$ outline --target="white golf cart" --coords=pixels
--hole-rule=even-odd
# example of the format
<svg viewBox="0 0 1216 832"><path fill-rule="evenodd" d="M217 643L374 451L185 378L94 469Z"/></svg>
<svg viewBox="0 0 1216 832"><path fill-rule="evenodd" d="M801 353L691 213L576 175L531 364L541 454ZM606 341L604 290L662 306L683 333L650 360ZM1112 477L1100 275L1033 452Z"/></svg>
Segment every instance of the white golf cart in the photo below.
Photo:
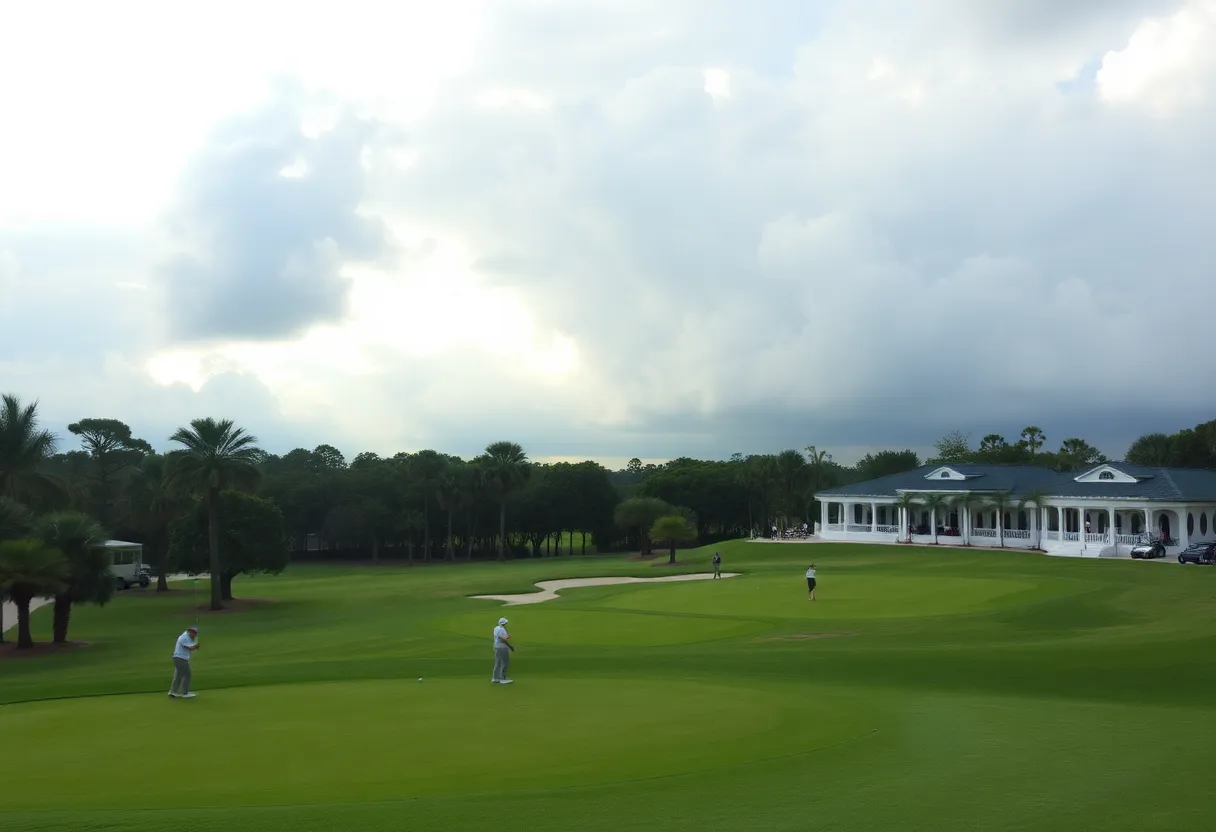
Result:
<svg viewBox="0 0 1216 832"><path fill-rule="evenodd" d="M136 584L144 588L148 587L151 581L150 570L142 563L142 544L115 540L106 541L105 548L110 557L110 570L115 579L117 589L122 590L127 589Z"/></svg>

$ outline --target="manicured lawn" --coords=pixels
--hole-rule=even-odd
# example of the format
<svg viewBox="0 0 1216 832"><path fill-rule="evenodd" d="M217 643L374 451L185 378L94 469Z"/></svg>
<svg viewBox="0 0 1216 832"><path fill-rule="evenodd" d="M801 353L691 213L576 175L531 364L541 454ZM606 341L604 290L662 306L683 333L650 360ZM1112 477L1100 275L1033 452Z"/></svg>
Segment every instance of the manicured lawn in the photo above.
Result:
<svg viewBox="0 0 1216 832"><path fill-rule="evenodd" d="M672 568L603 557L417 568L294 567L281 577L237 582L237 596L266 600L216 615L203 613L193 701L166 698L172 642L206 594L124 592L107 608L78 610L71 634L88 648L0 661L0 830L618 830L623 829L774 830L1207 830L1216 807L1208 782L1216 759L1216 570L1172 564L1080 561L1009 553L740 542L715 546L738 579L564 590L556 602L507 608L468 594L527 592L538 579L608 575L654 576L705 569L713 550L680 553L685 564ZM490 685L489 632L499 615L508 616L517 644L510 688ZM807 602L802 570L810 559L820 567L819 601ZM49 609L35 614L39 638L49 638Z"/></svg>

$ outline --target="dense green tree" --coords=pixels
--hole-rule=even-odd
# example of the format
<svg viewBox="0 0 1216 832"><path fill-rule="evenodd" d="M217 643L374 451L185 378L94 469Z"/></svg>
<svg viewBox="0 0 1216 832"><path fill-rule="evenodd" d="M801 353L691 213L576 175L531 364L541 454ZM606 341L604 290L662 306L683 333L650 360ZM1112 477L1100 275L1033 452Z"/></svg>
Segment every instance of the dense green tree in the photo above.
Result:
<svg viewBox="0 0 1216 832"><path fill-rule="evenodd" d="M639 548L642 553L651 554L651 548L649 531L658 519L673 513L673 507L668 503L660 499L651 497L637 497L627 499L618 504L614 513L616 523L623 528L637 530L639 537Z"/></svg>
<svg viewBox="0 0 1216 832"><path fill-rule="evenodd" d="M1099 451L1083 439L1073 437L1064 440L1057 454L1059 470L1071 471L1102 463L1107 461L1106 457Z"/></svg>
<svg viewBox="0 0 1216 832"><path fill-rule="evenodd" d="M1173 445L1173 437L1164 433L1157 432L1142 436L1133 442L1125 456L1126 461L1136 464L1153 467L1167 467L1175 464Z"/></svg>
<svg viewBox="0 0 1216 832"><path fill-rule="evenodd" d="M271 500L240 491L224 490L219 493L212 504L205 499L198 500L191 511L173 523L170 532L170 548L172 560L183 572L200 574L214 568L211 557L213 517L220 520L217 530L224 555L219 578L222 600L233 601L232 584L236 576L261 573L278 574L288 567L290 552L282 512Z"/></svg>
<svg viewBox="0 0 1216 832"><path fill-rule="evenodd" d="M934 443L934 447L937 451L937 456L931 461L941 463L961 463L970 462L972 457L972 450L970 446L970 434L955 429Z"/></svg>
<svg viewBox="0 0 1216 832"><path fill-rule="evenodd" d="M159 454L150 454L143 458L140 466L131 477L125 501L128 524L138 531L146 549L151 551L153 567L157 577L157 592L168 591L168 534L170 522L186 508L187 499L173 484L169 457Z"/></svg>
<svg viewBox="0 0 1216 832"><path fill-rule="evenodd" d="M884 450L876 453L867 453L858 463L856 467L859 478L863 480L874 479L916 469L922 464L919 456L912 450L895 451L891 450Z"/></svg>
<svg viewBox="0 0 1216 832"><path fill-rule="evenodd" d="M1032 425L1024 428L1021 433L1020 439L1027 449L1032 458L1038 453L1045 443L1047 438L1042 429L1037 426Z"/></svg>
<svg viewBox="0 0 1216 832"><path fill-rule="evenodd" d="M676 544L694 541L697 535L695 527L686 517L679 514L674 514L661 517L656 520L649 531L650 538L654 540L666 540L669 546L669 563L673 565L676 561Z"/></svg>

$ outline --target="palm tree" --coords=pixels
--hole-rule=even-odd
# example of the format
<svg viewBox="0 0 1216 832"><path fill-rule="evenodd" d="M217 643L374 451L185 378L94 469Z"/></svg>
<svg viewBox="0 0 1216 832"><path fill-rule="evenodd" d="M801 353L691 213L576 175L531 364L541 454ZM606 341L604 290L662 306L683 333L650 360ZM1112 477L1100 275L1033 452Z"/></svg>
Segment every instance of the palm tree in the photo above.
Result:
<svg viewBox="0 0 1216 832"><path fill-rule="evenodd" d="M960 527L965 532L963 545L970 546L970 523L972 512L984 502L976 494L966 492L953 497L949 502L949 507L960 514Z"/></svg>
<svg viewBox="0 0 1216 832"><path fill-rule="evenodd" d="M32 524L32 515L25 507L18 503L5 497L0 496L0 542L19 539L25 536ZM4 629L2 620L0 620L0 644L4 643L3 633ZM6 595L0 586L0 605L4 602Z"/></svg>
<svg viewBox="0 0 1216 832"><path fill-rule="evenodd" d="M809 514L809 507L813 501L815 494L821 490L827 465L832 459L831 455L825 451L818 450L815 445L808 445L805 449L808 459L811 475L811 485L807 492L807 505Z"/></svg>
<svg viewBox="0 0 1216 832"><path fill-rule="evenodd" d="M73 511L52 513L40 519L35 525L35 535L49 549L58 550L66 559L68 567L65 589L55 595L53 605L53 642L65 644L73 604L88 603L103 605L111 598L115 590L115 583L109 567L109 557L105 547L106 535L98 523L87 514Z"/></svg>
<svg viewBox="0 0 1216 832"><path fill-rule="evenodd" d="M988 496L986 507L994 511L997 516L997 524L999 543L999 547L1004 547L1004 540L1003 536L1004 528L1004 513L1015 504L1009 491L998 491Z"/></svg>
<svg viewBox="0 0 1216 832"><path fill-rule="evenodd" d="M1045 505L1050 496L1046 490L1039 488L1032 488L1023 493L1017 502L1018 510L1024 510L1029 506L1034 506L1038 516L1035 526L1037 536L1033 548L1042 549L1041 543L1042 539L1044 517L1041 510Z"/></svg>
<svg viewBox="0 0 1216 832"><path fill-rule="evenodd" d="M488 445L485 451L483 463L485 467L488 481L492 486L498 499L500 511L499 522L498 560L505 560L505 509L508 496L522 487L528 476L529 466L528 458L519 444L507 441L500 441Z"/></svg>
<svg viewBox="0 0 1216 832"><path fill-rule="evenodd" d="M55 452L58 441L56 436L48 431L40 429L36 401L24 406L15 395L7 394L0 398L0 496L24 502L32 498L41 498L58 490L51 478L42 471L43 466Z"/></svg>
<svg viewBox="0 0 1216 832"><path fill-rule="evenodd" d="M222 610L222 573L219 546L219 495L223 490L251 487L260 474L258 466L265 454L255 445L259 441L229 420L217 421L211 418L193 419L190 428L179 428L169 439L186 447L171 453L170 483L176 488L203 496L208 514L211 610Z"/></svg>
<svg viewBox="0 0 1216 832"><path fill-rule="evenodd" d="M424 561L431 561L431 550L429 508L432 497L438 489L446 464L444 457L436 451L427 449L418 452L410 458L408 469L408 477L421 492L424 500L424 554Z"/></svg>
<svg viewBox="0 0 1216 832"><path fill-rule="evenodd" d="M68 585L69 566L61 552L47 547L40 541L27 539L0 542L0 593L9 597L17 608L18 618L18 640L17 645L19 649L32 648L34 644L30 624L30 606L33 599L60 594Z"/></svg>
<svg viewBox="0 0 1216 832"><path fill-rule="evenodd" d="M439 477L436 492L437 505L447 511L446 557L449 562L455 562L453 530L454 514L461 507L463 495L460 466L453 464L447 467Z"/></svg>
<svg viewBox="0 0 1216 832"><path fill-rule="evenodd" d="M911 543L911 514L920 504L920 497L914 493L908 492L904 492L899 494L894 504L896 508L902 510L907 521L905 527L907 530L907 541Z"/></svg>
<svg viewBox="0 0 1216 832"><path fill-rule="evenodd" d="M938 545L938 525L937 520L940 512L947 504L947 499L945 495L931 492L926 494L921 498L921 502L930 512L930 517L933 531L934 545Z"/></svg>

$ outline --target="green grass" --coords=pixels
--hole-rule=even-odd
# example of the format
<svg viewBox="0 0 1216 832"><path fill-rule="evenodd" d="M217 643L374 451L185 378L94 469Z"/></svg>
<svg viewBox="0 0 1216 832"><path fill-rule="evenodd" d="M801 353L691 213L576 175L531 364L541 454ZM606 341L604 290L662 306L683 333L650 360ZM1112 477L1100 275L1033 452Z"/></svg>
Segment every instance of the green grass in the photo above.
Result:
<svg viewBox="0 0 1216 832"><path fill-rule="evenodd" d="M577 588L546 604L508 608L467 595L529 592L536 580L605 575L654 576L705 569L713 549L680 554L686 565L671 568L605 557L415 568L294 567L281 577L238 581L236 595L268 601L202 618L203 648L195 658L196 700L166 698L172 641L206 594L122 592L108 607L77 610L71 634L88 648L0 661L0 830L261 830L386 829L553 830L685 829L712 830L1207 830L1216 808L1207 780L1216 756L1216 570L1161 564L1052 559L1026 554L878 547L739 544L714 546L742 577L712 582ZM489 630L504 613L518 642L511 687L490 686ZM807 602L802 571L811 554L820 569L819 601ZM39 638L49 638L49 609L34 614Z"/></svg>

